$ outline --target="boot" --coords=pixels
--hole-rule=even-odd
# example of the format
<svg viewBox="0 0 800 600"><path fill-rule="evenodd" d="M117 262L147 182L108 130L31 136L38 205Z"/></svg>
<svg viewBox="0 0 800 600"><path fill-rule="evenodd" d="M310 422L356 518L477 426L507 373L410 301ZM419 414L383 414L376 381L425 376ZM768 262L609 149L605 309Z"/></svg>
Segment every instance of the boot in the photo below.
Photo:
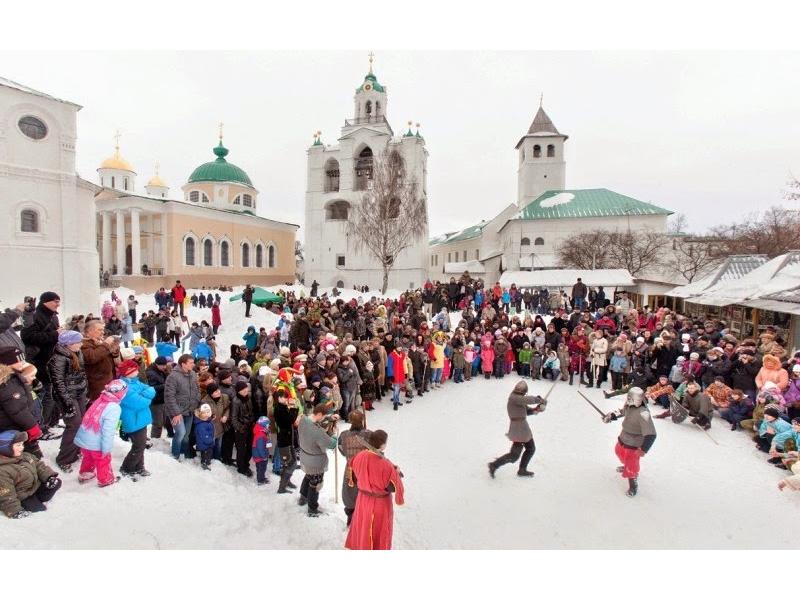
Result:
<svg viewBox="0 0 800 600"><path fill-rule="evenodd" d="M495 477L495 473L498 467L495 463L496 462L492 462L488 463L489 472L490 476L494 479Z"/></svg>
<svg viewBox="0 0 800 600"><path fill-rule="evenodd" d="M626 493L627 496L632 497L636 496L638 489L638 485L637 478L629 478L629 489Z"/></svg>
<svg viewBox="0 0 800 600"><path fill-rule="evenodd" d="M656 418L660 419L664 419L670 416L671 416L671 411L668 409L663 412L655 417Z"/></svg>
<svg viewBox="0 0 800 600"><path fill-rule="evenodd" d="M569 377L569 385L573 385L574 375L574 373L570 372Z"/></svg>
<svg viewBox="0 0 800 600"><path fill-rule="evenodd" d="M354 509L351 509L345 508L345 513L347 517L347 526L350 527L352 520Z"/></svg>
<svg viewBox="0 0 800 600"><path fill-rule="evenodd" d="M533 477L535 472L529 471L526 469L522 469L518 471L517 475L520 477Z"/></svg>

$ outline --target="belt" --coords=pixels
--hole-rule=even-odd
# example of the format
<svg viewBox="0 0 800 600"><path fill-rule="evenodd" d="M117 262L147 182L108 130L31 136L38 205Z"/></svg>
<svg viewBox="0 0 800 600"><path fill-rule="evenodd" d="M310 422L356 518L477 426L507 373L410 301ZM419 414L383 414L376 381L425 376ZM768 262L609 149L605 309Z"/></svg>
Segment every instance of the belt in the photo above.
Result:
<svg viewBox="0 0 800 600"><path fill-rule="evenodd" d="M385 497L389 495L389 492L377 493L359 489L359 494L363 494L370 497L380 498L381 497Z"/></svg>
<svg viewBox="0 0 800 600"><path fill-rule="evenodd" d="M510 417L510 420L513 421L525 421L526 419L526 417Z"/></svg>

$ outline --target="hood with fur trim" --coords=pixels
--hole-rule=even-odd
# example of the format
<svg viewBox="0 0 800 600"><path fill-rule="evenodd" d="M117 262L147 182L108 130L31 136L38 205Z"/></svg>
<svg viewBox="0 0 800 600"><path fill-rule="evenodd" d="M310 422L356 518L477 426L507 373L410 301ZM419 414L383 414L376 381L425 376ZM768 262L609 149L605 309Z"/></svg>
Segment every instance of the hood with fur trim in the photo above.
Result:
<svg viewBox="0 0 800 600"><path fill-rule="evenodd" d="M0 365L0 385L7 383L14 374L14 370L10 366L6 365Z"/></svg>
<svg viewBox="0 0 800 600"><path fill-rule="evenodd" d="M763 365L766 369L773 370L777 370L781 368L781 362L779 358L772 355L768 354L763 357Z"/></svg>

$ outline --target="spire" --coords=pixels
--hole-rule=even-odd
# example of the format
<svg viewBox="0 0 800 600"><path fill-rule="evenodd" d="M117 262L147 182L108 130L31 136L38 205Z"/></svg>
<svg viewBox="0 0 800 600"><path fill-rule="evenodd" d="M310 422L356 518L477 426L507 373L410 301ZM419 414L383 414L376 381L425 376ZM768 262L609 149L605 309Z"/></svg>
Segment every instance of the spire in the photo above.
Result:
<svg viewBox="0 0 800 600"><path fill-rule="evenodd" d="M542 100L540 98L540 106L528 131L528 134L540 133L547 132L552 133L557 135L561 135L549 117L544 110L541 104Z"/></svg>
<svg viewBox="0 0 800 600"><path fill-rule="evenodd" d="M220 145L222 145L223 135L223 128L224 124L225 123L221 122L219 124L219 137Z"/></svg>
<svg viewBox="0 0 800 600"><path fill-rule="evenodd" d="M413 133L411 130L412 125L412 121L410 120L407 122L408 126L408 130L404 135L404 137L413 137L414 134Z"/></svg>
<svg viewBox="0 0 800 600"><path fill-rule="evenodd" d="M119 129L117 129L115 134L112 139L115 139L115 154L118 158L120 153L119 139L121 138L121 134Z"/></svg>
<svg viewBox="0 0 800 600"><path fill-rule="evenodd" d="M373 66L374 54L371 50L368 55L369 59L369 74L373 74Z"/></svg>
<svg viewBox="0 0 800 600"><path fill-rule="evenodd" d="M323 145L321 141L321 131L316 131L313 135L314 140L313 145L315 146L319 146Z"/></svg>

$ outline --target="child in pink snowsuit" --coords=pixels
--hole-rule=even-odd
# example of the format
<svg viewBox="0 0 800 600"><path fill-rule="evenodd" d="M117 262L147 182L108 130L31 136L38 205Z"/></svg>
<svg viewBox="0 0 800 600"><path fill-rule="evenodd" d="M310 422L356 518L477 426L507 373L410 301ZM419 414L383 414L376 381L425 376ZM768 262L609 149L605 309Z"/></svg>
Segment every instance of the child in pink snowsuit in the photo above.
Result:
<svg viewBox="0 0 800 600"><path fill-rule="evenodd" d="M98 398L87 410L83 417L81 425L75 437L74 443L81 448L82 460L79 471L79 483L85 483L96 477L101 488L114 483L120 478L115 477L111 465L111 453L121 412L120 403L127 393L128 387L124 381L117 379L107 384Z"/></svg>
<svg viewBox="0 0 800 600"><path fill-rule="evenodd" d="M495 352L490 342L484 342L481 352L481 369L486 379L490 379L494 366Z"/></svg>

